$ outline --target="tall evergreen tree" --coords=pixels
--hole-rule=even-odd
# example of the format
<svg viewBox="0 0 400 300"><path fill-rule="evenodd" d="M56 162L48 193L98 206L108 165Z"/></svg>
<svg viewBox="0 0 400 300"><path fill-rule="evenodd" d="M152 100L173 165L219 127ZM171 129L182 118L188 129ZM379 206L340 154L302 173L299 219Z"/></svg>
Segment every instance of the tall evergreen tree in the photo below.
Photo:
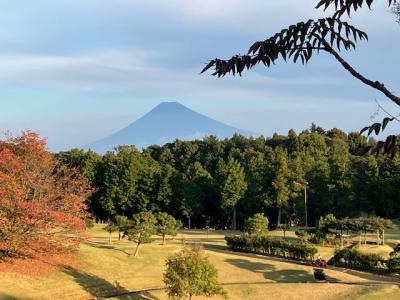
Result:
<svg viewBox="0 0 400 300"><path fill-rule="evenodd" d="M232 230L237 230L236 215L236 205L239 200L242 199L247 188L247 184L245 180L245 176L244 171L239 162L233 159L229 159L228 163L226 167L225 179L223 185L221 196L222 200L222 208L228 210L232 212Z"/></svg>

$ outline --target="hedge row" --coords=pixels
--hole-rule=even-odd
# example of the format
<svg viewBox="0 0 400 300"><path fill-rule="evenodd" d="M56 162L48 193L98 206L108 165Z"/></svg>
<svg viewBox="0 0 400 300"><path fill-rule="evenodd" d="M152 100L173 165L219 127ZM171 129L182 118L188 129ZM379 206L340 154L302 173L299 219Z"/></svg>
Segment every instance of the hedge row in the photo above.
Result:
<svg viewBox="0 0 400 300"><path fill-rule="evenodd" d="M351 268L355 269L366 270L383 270L387 269L387 262L380 256L376 254L370 254L362 253L354 249L343 248L345 249L340 249L335 250L334 256L329 263L338 266Z"/></svg>
<svg viewBox="0 0 400 300"><path fill-rule="evenodd" d="M250 252L264 255L268 255L299 260L312 260L317 252L316 248L310 245L301 242L272 238L266 236L243 234L244 235L226 236L225 239L231 250L235 251Z"/></svg>
<svg viewBox="0 0 400 300"><path fill-rule="evenodd" d="M333 258L328 263L338 266L351 268L356 269L374 271L384 271L392 273L400 273L400 257L394 255L394 256L387 260L376 254L367 254L358 252L356 249L352 249L344 248L346 249L336 250Z"/></svg>

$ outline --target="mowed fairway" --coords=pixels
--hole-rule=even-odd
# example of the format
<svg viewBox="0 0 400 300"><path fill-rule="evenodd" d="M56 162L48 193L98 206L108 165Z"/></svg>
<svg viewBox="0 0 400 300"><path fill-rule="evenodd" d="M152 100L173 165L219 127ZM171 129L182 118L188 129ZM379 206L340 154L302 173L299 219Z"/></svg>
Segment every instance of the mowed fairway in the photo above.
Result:
<svg viewBox="0 0 400 300"><path fill-rule="evenodd" d="M108 234L98 226L90 230L91 235L81 247L76 262L71 265L36 276L25 275L20 273L0 272L0 299L89 299L107 297L114 299L167 299L162 280L165 259L169 255L183 248L182 238L187 243L203 243L210 260L218 269L220 282L228 293L230 299L374 299L381 297L387 299L400 299L400 291L397 285L374 285L369 281L360 277L333 270L326 270L331 283L315 283L311 267L271 259L236 253L231 253L226 251L223 233L211 231L208 236L205 231L184 231L166 245L162 246L160 240L141 246L140 258L133 258L135 244L126 240L118 241L115 233L113 237L113 243L108 245ZM332 249L321 248L321 252L329 253ZM137 293L126 294L137 290ZM212 299L222 299L220 296Z"/></svg>

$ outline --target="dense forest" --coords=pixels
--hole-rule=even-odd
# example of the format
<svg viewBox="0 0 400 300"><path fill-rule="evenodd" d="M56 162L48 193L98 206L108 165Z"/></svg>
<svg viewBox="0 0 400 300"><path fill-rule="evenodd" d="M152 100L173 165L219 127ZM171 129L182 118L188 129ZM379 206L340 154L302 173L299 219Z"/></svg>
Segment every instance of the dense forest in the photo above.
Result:
<svg viewBox="0 0 400 300"><path fill-rule="evenodd" d="M152 146L140 151L133 146L120 146L102 156L93 152L75 149L57 154L60 160L79 171L92 182L95 191L87 200L91 215L98 220L106 221L118 215L130 216L141 211L166 212L181 220L188 227L243 228L245 220L256 213L264 213L270 221L271 226L296 222L303 226L305 222L304 190L306 186L307 198L308 223L313 226L320 217L332 213L338 218L365 215L398 218L400 210L400 155L393 157L368 154L368 149L377 142L356 133L345 133L337 128L327 131L313 124L310 129L297 134L294 130L290 130L287 136L274 134L271 138L247 138L237 134L230 139L220 140L212 136L196 141L177 141L160 146Z"/></svg>

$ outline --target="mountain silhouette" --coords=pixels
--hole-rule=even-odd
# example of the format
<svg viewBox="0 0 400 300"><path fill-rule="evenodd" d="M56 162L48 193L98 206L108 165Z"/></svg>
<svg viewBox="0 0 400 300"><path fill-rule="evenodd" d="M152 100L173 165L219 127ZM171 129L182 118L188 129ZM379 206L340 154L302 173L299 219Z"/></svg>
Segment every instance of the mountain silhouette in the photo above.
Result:
<svg viewBox="0 0 400 300"><path fill-rule="evenodd" d="M222 139L230 137L236 133L246 136L254 135L252 132L232 127L196 112L177 102L162 102L146 114L125 128L108 137L95 142L84 147L100 153L104 153L119 145L134 145L140 149L152 145L162 145L166 143L174 141L175 139L186 140L193 140L212 135Z"/></svg>

